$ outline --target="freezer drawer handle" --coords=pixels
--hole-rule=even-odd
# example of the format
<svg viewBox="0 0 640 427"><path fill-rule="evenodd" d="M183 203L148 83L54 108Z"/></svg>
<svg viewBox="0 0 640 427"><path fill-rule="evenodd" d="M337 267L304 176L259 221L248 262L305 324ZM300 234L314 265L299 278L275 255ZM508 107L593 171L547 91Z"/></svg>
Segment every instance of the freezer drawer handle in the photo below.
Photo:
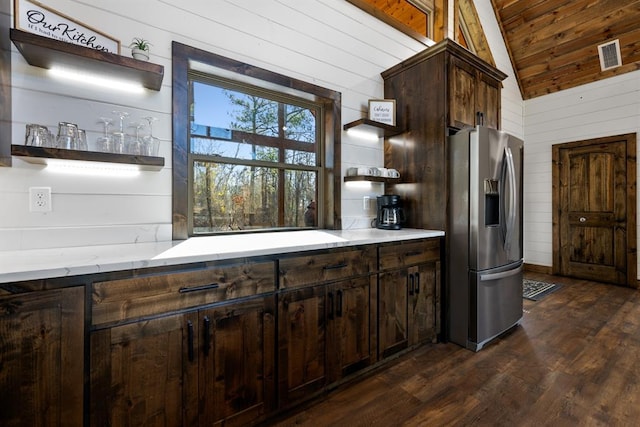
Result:
<svg viewBox="0 0 640 427"><path fill-rule="evenodd" d="M523 268L521 264L520 266L515 269L502 272L484 274L480 275L480 281L489 281L496 280L512 276L520 273Z"/></svg>

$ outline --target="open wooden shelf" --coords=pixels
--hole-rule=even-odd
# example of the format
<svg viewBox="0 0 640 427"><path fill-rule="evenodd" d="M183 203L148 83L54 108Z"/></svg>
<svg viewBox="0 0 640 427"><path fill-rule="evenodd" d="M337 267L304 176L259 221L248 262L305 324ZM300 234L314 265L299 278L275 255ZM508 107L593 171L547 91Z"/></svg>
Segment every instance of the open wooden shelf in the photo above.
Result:
<svg viewBox="0 0 640 427"><path fill-rule="evenodd" d="M346 131L353 128L361 128L366 130L372 133L376 133L378 137L398 135L403 132L399 127L390 125L383 123L377 122L366 118L362 118L355 121L345 124L342 128Z"/></svg>
<svg viewBox="0 0 640 427"><path fill-rule="evenodd" d="M10 28L10 38L25 59L30 65L48 69L56 65L76 70L80 72L99 75L114 76L127 81L138 82L147 88L158 91L161 87L164 74L164 66L107 52L101 51L37 35L13 28Z"/></svg>
<svg viewBox="0 0 640 427"><path fill-rule="evenodd" d="M12 156L20 157L24 161L35 164L47 164L48 159L77 160L95 162L126 164L136 165L142 170L158 171L164 167L164 157L156 157L137 155L119 154L88 151L71 150L20 145L11 145L11 152Z"/></svg>
<svg viewBox="0 0 640 427"><path fill-rule="evenodd" d="M370 182L391 183L396 183L400 181L400 178L392 178L376 176L365 176L360 175L356 176L344 176L344 182L368 181Z"/></svg>

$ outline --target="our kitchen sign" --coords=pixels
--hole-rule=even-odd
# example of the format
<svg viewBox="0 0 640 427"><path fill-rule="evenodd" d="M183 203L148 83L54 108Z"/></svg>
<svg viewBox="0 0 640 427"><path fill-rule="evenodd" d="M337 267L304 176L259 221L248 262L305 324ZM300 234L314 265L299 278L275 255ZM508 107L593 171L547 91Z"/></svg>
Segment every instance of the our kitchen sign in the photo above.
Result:
<svg viewBox="0 0 640 427"><path fill-rule="evenodd" d="M116 54L120 54L120 42L103 33L81 23L34 0L14 0L15 27L24 31L57 40L70 43L97 50Z"/></svg>

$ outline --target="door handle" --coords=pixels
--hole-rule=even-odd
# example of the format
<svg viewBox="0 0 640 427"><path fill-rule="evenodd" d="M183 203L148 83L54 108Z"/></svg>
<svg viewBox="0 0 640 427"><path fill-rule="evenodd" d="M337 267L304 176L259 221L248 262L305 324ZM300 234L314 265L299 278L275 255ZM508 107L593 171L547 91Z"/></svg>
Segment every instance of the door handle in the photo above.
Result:
<svg viewBox="0 0 640 427"><path fill-rule="evenodd" d="M414 294L415 281L414 276L413 274L409 274L407 279L409 283L409 290L408 292L410 296L413 296Z"/></svg>
<svg viewBox="0 0 640 427"><path fill-rule="evenodd" d="M204 355L208 357L210 349L211 337L210 330L211 322L208 316L205 316L203 320L204 326Z"/></svg>
<svg viewBox="0 0 640 427"><path fill-rule="evenodd" d="M489 273L480 275L480 281L489 281L496 280L512 276L520 273L523 269L522 264L516 268L511 270L501 272L493 273Z"/></svg>
<svg viewBox="0 0 640 427"><path fill-rule="evenodd" d="M334 296L332 292L329 292L328 295L328 304L329 306L328 319L331 320L334 318Z"/></svg>
<svg viewBox="0 0 640 427"><path fill-rule="evenodd" d="M190 321L187 322L188 348L188 360L191 362L195 361L194 360L194 332L193 323Z"/></svg>

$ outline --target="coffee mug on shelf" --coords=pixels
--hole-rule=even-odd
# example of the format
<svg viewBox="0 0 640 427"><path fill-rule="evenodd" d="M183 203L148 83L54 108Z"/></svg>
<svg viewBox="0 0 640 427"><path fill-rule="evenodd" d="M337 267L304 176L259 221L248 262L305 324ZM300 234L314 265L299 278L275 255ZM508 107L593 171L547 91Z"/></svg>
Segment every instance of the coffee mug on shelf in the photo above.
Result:
<svg viewBox="0 0 640 427"><path fill-rule="evenodd" d="M395 169L389 168L385 170L387 171L386 172L385 176L389 178L399 178L400 176L399 171Z"/></svg>

